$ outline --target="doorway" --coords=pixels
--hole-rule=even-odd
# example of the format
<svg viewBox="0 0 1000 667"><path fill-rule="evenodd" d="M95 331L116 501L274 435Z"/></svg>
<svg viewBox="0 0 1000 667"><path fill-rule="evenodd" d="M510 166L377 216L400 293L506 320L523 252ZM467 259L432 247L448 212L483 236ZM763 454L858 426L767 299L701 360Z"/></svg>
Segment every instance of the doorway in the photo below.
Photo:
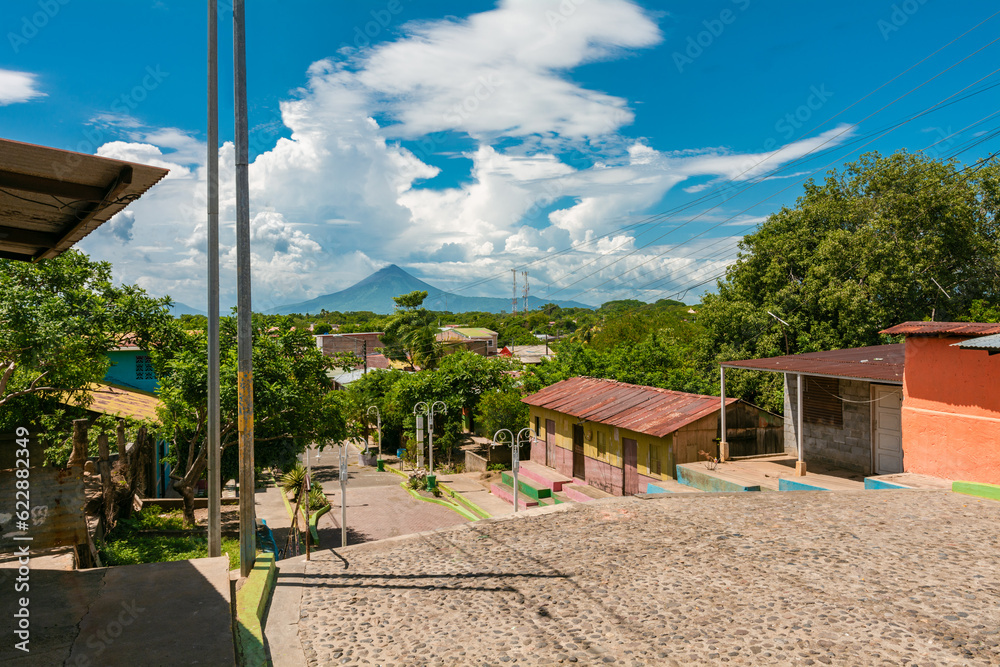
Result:
<svg viewBox="0 0 1000 667"><path fill-rule="evenodd" d="M556 467L555 437L556 425L554 420L547 419L545 423L545 466L552 468Z"/></svg>
<svg viewBox="0 0 1000 667"><path fill-rule="evenodd" d="M578 424L573 424L573 471L572 476L582 481L586 481L585 470L584 447L584 430L582 425Z"/></svg>
<svg viewBox="0 0 1000 667"><path fill-rule="evenodd" d="M901 421L902 387L896 386L872 385L872 430L873 466L876 475L891 474L904 472L902 443Z"/></svg>
<svg viewBox="0 0 1000 667"><path fill-rule="evenodd" d="M639 493L639 483L637 467L637 441L633 439L622 438L623 454L623 464L624 469L623 490L623 495L634 495Z"/></svg>

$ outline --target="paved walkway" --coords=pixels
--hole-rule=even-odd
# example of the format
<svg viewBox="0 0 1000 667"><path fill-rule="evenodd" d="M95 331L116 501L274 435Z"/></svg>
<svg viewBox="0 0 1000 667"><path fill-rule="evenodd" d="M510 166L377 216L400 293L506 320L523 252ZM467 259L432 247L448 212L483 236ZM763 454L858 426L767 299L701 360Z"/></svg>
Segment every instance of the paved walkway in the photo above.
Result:
<svg viewBox="0 0 1000 667"><path fill-rule="evenodd" d="M477 479L482 473L477 472L448 475L439 475L438 479L439 483L446 486L460 496L477 506L491 516L495 517L513 513L513 505L491 494Z"/></svg>
<svg viewBox="0 0 1000 667"><path fill-rule="evenodd" d="M893 491L712 494L660 494L646 498L616 498L556 506L433 532L321 553L305 566L298 633L308 665L549 665L553 664L686 665L693 664L1000 665L1000 503L939 491Z"/></svg>

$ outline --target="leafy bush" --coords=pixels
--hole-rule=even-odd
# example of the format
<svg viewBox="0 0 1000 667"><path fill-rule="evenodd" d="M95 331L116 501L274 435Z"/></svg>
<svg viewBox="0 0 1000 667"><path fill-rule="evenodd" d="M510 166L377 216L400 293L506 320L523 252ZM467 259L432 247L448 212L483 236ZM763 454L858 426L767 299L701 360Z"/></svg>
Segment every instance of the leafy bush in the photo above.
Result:
<svg viewBox="0 0 1000 667"><path fill-rule="evenodd" d="M310 511L321 509L329 505L329 501L323 491L321 485L314 483L308 495Z"/></svg>
<svg viewBox="0 0 1000 667"><path fill-rule="evenodd" d="M282 476L280 483L282 489L286 494L290 492L294 493L294 498L297 499L303 485L307 472L305 468L300 464L298 464Z"/></svg>
<svg viewBox="0 0 1000 667"><path fill-rule="evenodd" d="M407 486L411 489L417 490L418 489L425 488L426 484L427 472L425 469L418 469L411 472L408 477Z"/></svg>
<svg viewBox="0 0 1000 667"><path fill-rule="evenodd" d="M507 468L505 464L501 463L490 463L487 467L487 471L505 471Z"/></svg>

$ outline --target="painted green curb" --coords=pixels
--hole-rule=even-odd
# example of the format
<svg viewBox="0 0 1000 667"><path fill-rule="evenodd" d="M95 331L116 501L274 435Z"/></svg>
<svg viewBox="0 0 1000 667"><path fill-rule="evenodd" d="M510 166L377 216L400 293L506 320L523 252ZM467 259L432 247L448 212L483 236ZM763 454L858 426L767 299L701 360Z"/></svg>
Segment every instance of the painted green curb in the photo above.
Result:
<svg viewBox="0 0 1000 667"><path fill-rule="evenodd" d="M238 649L240 665L249 667L270 666L271 662L267 658L264 642L263 620L273 587L276 572L274 554L267 553L257 555L253 569L236 595L236 604Z"/></svg>
<svg viewBox="0 0 1000 667"><path fill-rule="evenodd" d="M312 544L315 548L319 546L319 539L317 525L318 520L321 516L330 511L332 506L328 503L324 507L310 514L309 519L309 528L312 539Z"/></svg>
<svg viewBox="0 0 1000 667"><path fill-rule="evenodd" d="M481 518L491 518L491 515L474 503L465 498L447 486L447 481L437 486L459 504L464 506L471 512Z"/></svg>
<svg viewBox="0 0 1000 667"><path fill-rule="evenodd" d="M959 481L954 481L952 487L952 492L1000 501L1000 485L986 483L982 483Z"/></svg>
<svg viewBox="0 0 1000 667"><path fill-rule="evenodd" d="M390 466L386 468L386 471L391 472L402 477L407 478L409 477L407 473L403 472Z"/></svg>
<svg viewBox="0 0 1000 667"><path fill-rule="evenodd" d="M410 490L404 481L400 485L406 492L416 499L440 505L454 511L470 521L477 521L480 517L476 516L464 508L456 504L441 500L437 498L426 498L420 495L416 491Z"/></svg>

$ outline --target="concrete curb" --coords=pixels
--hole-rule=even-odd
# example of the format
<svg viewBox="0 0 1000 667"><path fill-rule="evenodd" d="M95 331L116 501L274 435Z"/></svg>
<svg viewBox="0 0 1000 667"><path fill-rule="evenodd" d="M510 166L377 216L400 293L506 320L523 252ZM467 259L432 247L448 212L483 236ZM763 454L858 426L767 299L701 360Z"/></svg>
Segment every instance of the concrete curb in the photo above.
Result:
<svg viewBox="0 0 1000 667"><path fill-rule="evenodd" d="M436 498L425 498L409 488L405 482L401 482L400 485L409 495L415 499L440 505L458 513L461 516L471 521L477 521L481 518L477 516L470 511L454 503L450 503Z"/></svg>
<svg viewBox="0 0 1000 667"><path fill-rule="evenodd" d="M331 510L332 507L329 501L324 507L310 514L309 519L309 530L313 540L312 544L315 548L319 546L319 538L318 534L317 523L320 517Z"/></svg>
<svg viewBox="0 0 1000 667"><path fill-rule="evenodd" d="M447 482L440 482L437 487L447 494L459 504L465 506L468 510L482 519L491 518L491 515L473 502L463 497L457 492L447 487Z"/></svg>
<svg viewBox="0 0 1000 667"><path fill-rule="evenodd" d="M1000 501L1000 485L986 483L982 483L959 481L953 481L952 488L952 492L993 500Z"/></svg>
<svg viewBox="0 0 1000 667"><path fill-rule="evenodd" d="M244 584L236 594L237 632L237 647L240 665L252 667L272 665L267 656L264 643L264 633L262 623L274 583L276 570L274 554L265 553L257 555L254 566Z"/></svg>

